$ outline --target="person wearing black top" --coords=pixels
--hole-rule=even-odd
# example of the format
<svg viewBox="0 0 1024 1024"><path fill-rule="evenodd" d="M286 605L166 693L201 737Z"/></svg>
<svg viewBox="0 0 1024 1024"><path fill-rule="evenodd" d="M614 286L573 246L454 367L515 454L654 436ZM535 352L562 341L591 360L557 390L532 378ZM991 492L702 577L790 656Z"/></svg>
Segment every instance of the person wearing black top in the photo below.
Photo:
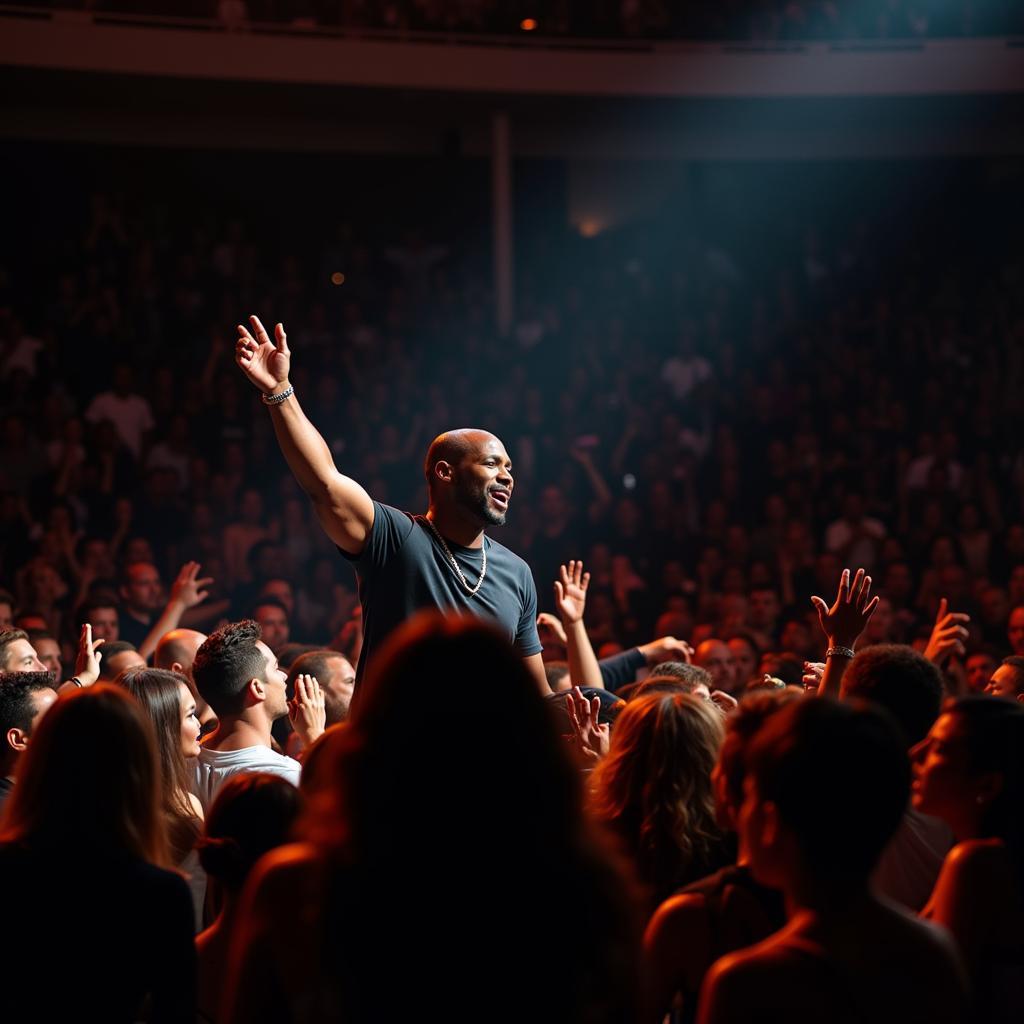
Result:
<svg viewBox="0 0 1024 1024"><path fill-rule="evenodd" d="M417 610L433 608L472 615L489 621L514 645L542 694L549 693L536 626L537 591L527 564L512 552L484 534L486 526L504 524L514 485L510 459L500 439L481 429L458 429L439 435L431 445L424 465L431 500L426 515L411 515L372 500L360 484L340 473L322 436L305 416L289 382L290 354L283 325L277 324L273 341L256 316L250 318L254 334L240 324L235 360L247 377L263 393L282 452L301 486L311 498L323 529L357 571L363 615L364 641L356 673L359 680L389 634Z"/></svg>

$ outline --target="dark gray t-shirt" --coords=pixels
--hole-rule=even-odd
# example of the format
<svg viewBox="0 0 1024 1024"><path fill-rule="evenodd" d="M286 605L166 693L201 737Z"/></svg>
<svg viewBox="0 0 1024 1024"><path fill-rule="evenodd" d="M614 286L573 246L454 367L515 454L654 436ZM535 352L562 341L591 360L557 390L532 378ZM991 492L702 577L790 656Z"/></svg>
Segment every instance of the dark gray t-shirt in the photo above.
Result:
<svg viewBox="0 0 1024 1024"><path fill-rule="evenodd" d="M356 568L363 619L364 640L356 677L363 678L366 666L394 629L420 610L433 608L478 616L498 628L524 657L542 652L537 629L537 594L528 564L504 546L486 536L487 572L481 589L471 597L457 576L425 519L374 501L374 521L364 551L357 557L341 552ZM472 588L480 577L482 550L468 548L446 541Z"/></svg>

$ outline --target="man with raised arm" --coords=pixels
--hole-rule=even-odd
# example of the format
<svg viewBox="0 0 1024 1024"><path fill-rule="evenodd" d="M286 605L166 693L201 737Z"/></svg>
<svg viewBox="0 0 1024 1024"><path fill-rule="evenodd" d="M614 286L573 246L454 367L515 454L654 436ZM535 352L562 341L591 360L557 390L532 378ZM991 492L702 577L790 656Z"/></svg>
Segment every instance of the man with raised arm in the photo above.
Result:
<svg viewBox="0 0 1024 1024"><path fill-rule="evenodd" d="M429 492L429 507L425 515L412 515L374 501L360 484L338 472L326 442L304 414L289 382L290 354L283 325L277 324L272 341L258 318L253 315L250 330L240 324L235 360L247 377L261 391L286 461L310 499L323 529L358 572L364 639L356 675L360 679L390 633L416 611L427 607L466 613L489 620L517 647L543 695L549 693L536 626L537 600L533 578L525 561L484 534L486 526L504 524L514 484L510 458L498 437L479 429L461 429L444 432L431 443L424 466Z"/></svg>

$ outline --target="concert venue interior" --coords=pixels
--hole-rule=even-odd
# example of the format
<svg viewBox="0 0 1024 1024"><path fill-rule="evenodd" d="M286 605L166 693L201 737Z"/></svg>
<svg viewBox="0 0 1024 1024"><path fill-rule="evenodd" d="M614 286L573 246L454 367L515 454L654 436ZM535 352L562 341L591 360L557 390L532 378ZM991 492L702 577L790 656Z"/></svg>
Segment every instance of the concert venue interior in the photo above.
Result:
<svg viewBox="0 0 1024 1024"><path fill-rule="evenodd" d="M1018 1022L1024 1019L1024 3L1010 0L26 0L0 8L0 874L4 1019L298 1024L423 1018L571 1022Z"/></svg>

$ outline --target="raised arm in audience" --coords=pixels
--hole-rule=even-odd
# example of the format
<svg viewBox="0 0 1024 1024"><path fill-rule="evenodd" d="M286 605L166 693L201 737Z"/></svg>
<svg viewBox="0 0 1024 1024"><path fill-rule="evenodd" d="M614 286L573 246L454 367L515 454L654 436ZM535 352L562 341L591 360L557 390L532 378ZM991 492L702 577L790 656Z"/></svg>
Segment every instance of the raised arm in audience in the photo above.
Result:
<svg viewBox="0 0 1024 1024"><path fill-rule="evenodd" d="M293 392L286 400L269 405L272 423L283 454L298 482L311 499L319 521L331 540L351 556L362 552L374 520L372 500L362 486L337 470L328 445L303 412L296 396ZM289 390L290 353L283 324L277 323L273 342L258 318L253 316L251 322L253 334L243 324L238 326L239 337L236 348L236 361L249 380L267 397L277 396Z"/></svg>
<svg viewBox="0 0 1024 1024"><path fill-rule="evenodd" d="M827 639L829 655L826 659L826 666L817 692L819 696L841 697L841 680L852 659L854 645L866 626L878 603L879 597L870 598L871 577L866 575L863 569L858 569L851 584L850 569L844 569L841 576L836 600L831 609L820 596L812 596L811 600L818 612L821 627Z"/></svg>
<svg viewBox="0 0 1024 1024"><path fill-rule="evenodd" d="M73 679L65 682L60 686L58 692L63 692L93 685L99 677L100 669L101 653L97 650L105 641L101 639L93 640L91 624L85 623L81 629Z"/></svg>
<svg viewBox="0 0 1024 1024"><path fill-rule="evenodd" d="M584 625L583 618L586 602L586 594L591 575L583 571L583 561L573 560L560 567L560 578L554 582L555 603L566 635L567 658L570 668L570 679L574 685L603 689L604 685L600 667Z"/></svg>
<svg viewBox="0 0 1024 1024"><path fill-rule="evenodd" d="M179 626L185 613L203 602L209 594L205 588L213 582L212 577L198 578L200 563L190 561L182 567L171 588L171 593L167 604L140 646L139 653L144 660L149 660L162 637Z"/></svg>

